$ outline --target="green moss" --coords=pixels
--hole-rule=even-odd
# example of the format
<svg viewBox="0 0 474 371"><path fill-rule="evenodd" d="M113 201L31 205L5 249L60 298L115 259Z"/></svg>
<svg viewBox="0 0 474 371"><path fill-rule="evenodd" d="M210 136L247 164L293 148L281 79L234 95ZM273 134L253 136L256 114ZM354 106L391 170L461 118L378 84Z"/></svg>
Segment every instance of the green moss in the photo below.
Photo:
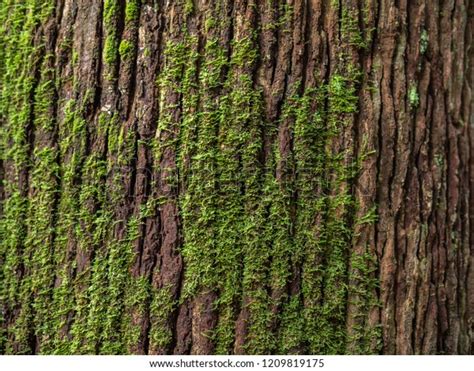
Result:
<svg viewBox="0 0 474 371"><path fill-rule="evenodd" d="M183 257L188 268L185 276L184 287L184 298L195 295L199 289L214 286L216 281L216 276L213 272L215 244L215 225L217 196L215 192L216 188L216 148L218 116L218 106L209 94L208 88L219 86L220 73L223 66L222 61L225 57L215 40L210 39L206 44L204 66L203 71L200 75L200 79L202 99L202 108L196 126L197 139L194 145L192 161L190 170L193 175L189 180L187 192L182 199L181 208L183 217L184 239L182 250Z"/></svg>
<svg viewBox="0 0 474 371"><path fill-rule="evenodd" d="M137 344L141 341L142 331L142 321L143 321L151 301L151 295L152 289L148 277L139 276L131 279L126 289L125 300L125 309L122 323L121 332L124 336L125 353L130 354L136 351Z"/></svg>
<svg viewBox="0 0 474 371"><path fill-rule="evenodd" d="M154 349L166 349L171 344L173 335L171 329L168 325L169 314L172 313L175 308L176 302L172 296L168 286L158 290L152 290L152 299L150 307L150 331L149 335L150 347Z"/></svg>
<svg viewBox="0 0 474 371"><path fill-rule="evenodd" d="M164 152L170 150L176 155L176 164L166 169L162 169L163 180L172 191L161 196L158 202L163 203L175 204L179 201L175 197L177 190L181 185L181 179L185 180L190 170L186 165L197 144L193 140L198 118L195 111L196 105L196 98L193 93L196 79L196 67L198 40L196 36L185 33L183 40L176 42L168 42L165 49L165 59L164 66L158 79L160 91L160 114L156 138L153 144L153 155L156 166L160 166ZM158 349L165 351L170 345L172 341L172 331L169 321L178 303L172 295L171 286L153 289L150 316L151 325L150 332L150 349ZM181 247L184 259L188 258L188 252L193 257L194 247L193 243L194 233L187 230L189 222L188 216L192 213L191 206L186 203L190 196L182 195L180 206L183 223L184 242L185 246ZM189 260L189 270L197 275L191 275L191 279L196 281L190 283L189 276L185 277L183 292L183 299L187 298L198 284L202 276L193 270L194 264ZM183 118L178 122L173 114L177 105L170 102L169 97L174 97L179 93L183 93ZM206 246L202 244L197 250L204 250ZM188 190L193 187L190 183ZM189 241L186 247L186 240Z"/></svg>
<svg viewBox="0 0 474 371"><path fill-rule="evenodd" d="M129 60L133 57L134 53L134 45L129 41L124 39L120 42L119 51L120 56L122 60Z"/></svg>
<svg viewBox="0 0 474 371"><path fill-rule="evenodd" d="M235 321L238 315L235 311L235 307L242 299L242 292L252 295L248 266L252 264L244 255L255 257L255 249L262 246L261 240L253 240L254 245L250 247L241 236L254 234L259 227L252 218L246 218L245 209L256 208L255 191L260 181L261 173L257 161L261 146L262 114L262 98L259 92L254 90L250 74L242 72L242 68L253 65L256 60L256 54L252 49L253 39L247 38L235 43L230 62L231 68L224 86L228 95L220 96L219 122L217 164L219 197L217 205L216 264L221 270L217 272L217 277L221 277L218 305L220 313L219 321L216 332L216 340L219 353L232 353ZM261 313L260 304L251 298L249 323L254 338L248 349L252 352L257 352L261 349L266 349L266 345L258 344L262 341L263 329L257 322L254 308ZM246 265L246 269L242 265L242 258ZM246 192L242 195L242 186ZM241 272L244 268L243 278Z"/></svg>
<svg viewBox="0 0 474 371"><path fill-rule="evenodd" d="M185 0L184 11L185 14L188 15L192 14L194 10L195 5L194 4L194 0Z"/></svg>
<svg viewBox="0 0 474 371"><path fill-rule="evenodd" d="M373 206L364 216L357 220L356 221L355 225L362 224L373 224L377 221L378 217L376 210L376 206Z"/></svg>
<svg viewBox="0 0 474 371"><path fill-rule="evenodd" d="M353 8L347 5L337 4L337 6L341 8L340 26L341 40L345 43L358 49L367 49L371 44L374 28L368 27L368 21L369 11L367 7L369 3L367 1L367 5L360 10L357 8Z"/></svg>
<svg viewBox="0 0 474 371"><path fill-rule="evenodd" d="M51 116L54 86L51 80L52 71L49 67L51 56L46 54L45 46L34 41L38 24L46 21L54 9L54 1L29 1L22 3L5 2L1 6L0 16L3 25L0 37L1 51L0 74L0 120L2 124L0 129L1 159L10 166L2 185L9 197L2 201L2 214L0 220L0 231L2 235L0 246L1 275L0 299L15 315L9 328L0 334L0 348L7 353L13 352L14 347L17 354L32 353L30 338L35 335L46 343L51 330L47 308L51 297L52 267L50 252L52 240L51 234L57 185L57 153L51 140L53 122ZM33 130L36 138L44 138L42 142L31 140Z"/></svg>
<svg viewBox="0 0 474 371"><path fill-rule="evenodd" d="M205 28L206 32L210 31L213 28L217 26L217 21L216 19L212 17L207 17L205 23Z"/></svg>
<svg viewBox="0 0 474 371"><path fill-rule="evenodd" d="M281 315L281 322L279 332L280 344L279 342L278 354L297 354L301 352L301 346L307 337L307 331L311 330L305 327L305 318L302 314L302 304L300 298L297 296L292 296L284 307L283 313Z"/></svg>
<svg viewBox="0 0 474 371"><path fill-rule="evenodd" d="M119 45L120 41L117 32L119 20L120 5L118 0L105 0L104 4L103 21L104 25L105 39L103 49L103 55L105 63L110 67L114 68L119 56Z"/></svg>
<svg viewBox="0 0 474 371"><path fill-rule="evenodd" d="M286 236L293 232L293 246L287 254L292 257L286 262L294 271L302 267L302 295L291 296L283 307L282 320L279 338L279 346L278 351L283 354L289 352L293 353L302 351L301 345L315 337L319 336L316 332L318 300L321 296L319 285L322 281L321 268L318 261L322 257L320 236L321 220L315 222L322 214L322 206L324 199L320 193L324 182L324 167L327 161L324 148L327 135L322 113L313 108L320 105L324 102L326 89L307 89L303 95L295 94L289 102L291 109L286 113L293 120L294 168L295 173L294 188L298 190L298 196L295 207L296 219L292 228L287 230Z"/></svg>
<svg viewBox="0 0 474 371"><path fill-rule="evenodd" d="M408 93L408 102L411 109L416 109L419 105L419 97L418 90L416 84L412 83L409 88Z"/></svg>
<svg viewBox="0 0 474 371"><path fill-rule="evenodd" d="M256 59L258 56L257 48L255 48L253 37L246 37L239 40L234 40L232 44L232 55L230 63L235 65L239 67L248 67L254 64Z"/></svg>
<svg viewBox="0 0 474 371"><path fill-rule="evenodd" d="M104 328L105 316L107 309L107 290L108 280L106 275L107 269L107 254L105 248L97 251L102 242L108 240L111 214L106 205L106 188L104 181L107 171L107 164L98 153L93 153L88 156L84 156L81 172L81 183L78 195L77 223L74 227L74 233L77 237L76 256L79 261L94 254L94 261L90 262L86 260L76 274L74 281L75 320L71 328L74 340L71 345L71 351L82 354L89 354L98 352L101 339L100 335Z"/></svg>
<svg viewBox="0 0 474 371"><path fill-rule="evenodd" d="M428 48L429 44L429 36L427 30L423 28L421 32L420 39L420 52L423 56L425 54Z"/></svg>
<svg viewBox="0 0 474 371"><path fill-rule="evenodd" d="M112 36L110 36L105 39L104 48L104 59L107 64L112 65L114 64L117 59L118 55L118 42L116 38Z"/></svg>
<svg viewBox="0 0 474 371"><path fill-rule="evenodd" d="M132 22L138 19L140 10L139 0L127 0L126 4L125 13L125 22Z"/></svg>
<svg viewBox="0 0 474 371"><path fill-rule="evenodd" d="M35 334L41 340L43 351L47 352L50 345L49 341L54 331L50 322L50 311L54 272L52 257L52 237L50 231L54 228L55 196L57 189L58 168L56 154L53 148L45 147L40 149L36 147L34 152L35 162L35 169L32 174L32 186L38 197L30 197L30 208L28 213L27 222L30 226L25 244L26 259L30 258L31 294L33 298L32 303L34 318Z"/></svg>
<svg viewBox="0 0 474 371"><path fill-rule="evenodd" d="M353 79L337 74L336 74L331 77L328 87L328 91L329 113L338 118L340 114L348 114L355 113L357 110L358 97L356 95L356 89L351 83Z"/></svg>
<svg viewBox="0 0 474 371"><path fill-rule="evenodd" d="M376 276L377 268L377 259L374 253L370 251L369 246L365 246L365 249L361 252L351 254L349 265L350 266L349 282L353 282L348 288L348 294L351 300L352 311L358 315L354 318L354 325L351 329L351 336L347 337L348 349L351 354L377 354L381 348L381 330L380 326L370 323L370 314L372 310L380 305L376 291L379 287L379 283ZM373 224L376 220L374 208L365 215L355 222L359 225L364 224Z"/></svg>
<svg viewBox="0 0 474 371"><path fill-rule="evenodd" d="M107 272L108 267L106 253L103 249L97 253L91 267L86 270L81 272L75 280L75 287L84 285L87 290L76 290L75 295L75 320L71 328L72 342L70 345L70 352L73 354L97 354L99 351L99 346L102 340L102 334L106 320L107 310L108 281Z"/></svg>
<svg viewBox="0 0 474 371"><path fill-rule="evenodd" d="M108 284L107 309L103 326L104 330L102 335L104 339L101 345L100 352L103 354L121 354L125 353L125 346L124 339L119 330L121 325L123 311L125 306L124 295L126 288L129 284L130 277L129 272L129 268L133 260L133 248L132 244L140 235L139 229L141 222L138 217L132 216L127 223L125 240L113 241L109 246L108 257Z"/></svg>
<svg viewBox="0 0 474 371"><path fill-rule="evenodd" d="M77 50L73 50L72 60L72 64L73 66L77 65L77 64L79 60L79 52Z"/></svg>
<svg viewBox="0 0 474 371"><path fill-rule="evenodd" d="M233 353L236 320L243 305L246 313L244 351L251 354L282 353L345 353L349 348L361 353L373 351L381 330L370 326L364 316L349 337L346 329L347 297L352 296L358 312L367 313L376 306L376 261L368 246L354 254L352 243L356 236L354 230L376 222L375 207L357 219L358 206L352 192L353 182L367 155L363 147L358 159L341 140L350 132L358 105L359 72L342 50L336 70L316 88L305 88L297 83L289 86L281 107L283 112L277 122L265 122L263 93L255 85L255 70L259 59L256 33L237 33L229 51L218 36L227 28L220 2L204 21L206 36L203 51L199 36L184 29L177 40L167 41L158 83L159 105L156 137L143 139L129 123L123 123L115 109L98 113L98 121L88 121L95 91L85 91L83 101L59 102L66 109L52 121L51 103L55 97L51 55L38 58L43 46L31 47L33 32L51 11L36 1L0 9L0 80L1 160L11 163L0 225L0 298L19 314L13 325L0 334L0 351L30 353L30 339L34 334L42 341L42 353L122 353L134 351L145 335L141 324L150 311L149 349L168 351L174 342L171 322L180 303L212 290L218 295L212 307L218 314L217 327L209 333L218 354ZM178 247L185 267L181 297L177 300L174 286L154 287L151 275L135 276L136 252L146 218L153 218L162 204L178 205L183 244ZM140 1L126 1L125 14L119 1L107 0L104 5L104 77L117 77L119 61L131 61L136 49L134 38L120 40L119 30L124 17L126 30L136 31ZM133 167L137 152L144 148L150 149L154 168L159 170L160 187L155 180L150 189L168 190L123 214L118 209L127 202L126 189L133 176L121 170ZM366 48L369 42L363 13L341 8L341 47ZM290 30L295 11L283 4L273 27ZM22 169L29 169L32 194L26 194L19 180ZM289 138L290 150L282 152L278 145L279 134ZM37 136L47 139L29 146L31 124ZM188 15L195 11L193 1L182 1L183 10ZM65 44L64 49L76 65L80 56ZM80 96L80 82L73 79L73 96ZM11 42L4 39L4 33L20 35ZM27 274L19 280L18 273L24 262ZM163 167L164 155L176 163ZM61 218L54 220L49 210L56 209ZM38 66L39 75L32 75L30 65ZM52 135L57 135L58 147L53 145ZM89 147L96 140L101 148ZM289 290L299 283L302 290Z"/></svg>
<svg viewBox="0 0 474 371"><path fill-rule="evenodd" d="M443 154L435 154L434 159L434 161L436 165L439 169L443 169L445 161L445 158Z"/></svg>

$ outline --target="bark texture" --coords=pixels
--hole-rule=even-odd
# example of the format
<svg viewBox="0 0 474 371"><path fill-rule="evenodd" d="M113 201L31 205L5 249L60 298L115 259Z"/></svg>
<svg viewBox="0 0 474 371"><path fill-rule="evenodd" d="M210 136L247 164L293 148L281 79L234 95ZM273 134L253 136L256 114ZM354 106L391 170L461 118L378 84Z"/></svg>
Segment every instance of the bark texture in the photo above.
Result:
<svg viewBox="0 0 474 371"><path fill-rule="evenodd" d="M104 0L0 0L0 354L121 354L468 354L473 352L474 290L474 129L473 70L474 2L469 0Z"/></svg>

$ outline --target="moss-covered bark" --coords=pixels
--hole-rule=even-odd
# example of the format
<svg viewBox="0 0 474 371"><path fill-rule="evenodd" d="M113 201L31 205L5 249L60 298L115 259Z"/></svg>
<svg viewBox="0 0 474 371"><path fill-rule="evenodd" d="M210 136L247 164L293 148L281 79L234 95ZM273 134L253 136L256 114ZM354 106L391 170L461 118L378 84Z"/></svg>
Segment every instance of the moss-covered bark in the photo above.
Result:
<svg viewBox="0 0 474 371"><path fill-rule="evenodd" d="M467 354L473 350L474 266L472 259L474 201L472 65L473 3L467 0L438 1L308 0L179 0L175 1L117 0L0 0L0 354L304 354L308 353L351 354Z"/></svg>

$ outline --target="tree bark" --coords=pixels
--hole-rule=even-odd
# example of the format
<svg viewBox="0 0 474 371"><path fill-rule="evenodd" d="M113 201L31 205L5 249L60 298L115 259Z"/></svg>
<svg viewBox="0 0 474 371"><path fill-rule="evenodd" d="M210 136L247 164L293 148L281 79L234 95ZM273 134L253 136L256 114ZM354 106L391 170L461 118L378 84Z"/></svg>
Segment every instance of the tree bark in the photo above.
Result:
<svg viewBox="0 0 474 371"><path fill-rule="evenodd" d="M474 131L473 68L474 2L467 0L390 1L386 0L175 0L0 0L0 354L473 354L474 309Z"/></svg>

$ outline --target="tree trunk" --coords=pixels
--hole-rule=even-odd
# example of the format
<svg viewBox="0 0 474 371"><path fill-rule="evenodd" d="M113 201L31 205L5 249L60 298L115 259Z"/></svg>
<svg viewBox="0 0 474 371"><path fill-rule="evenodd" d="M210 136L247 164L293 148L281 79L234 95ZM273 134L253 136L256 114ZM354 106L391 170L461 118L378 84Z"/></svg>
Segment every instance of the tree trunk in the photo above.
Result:
<svg viewBox="0 0 474 371"><path fill-rule="evenodd" d="M0 354L369 354L470 354L473 350L474 292L474 142L473 58L474 2L469 0L390 1L386 0L175 0L0 0L0 234Z"/></svg>

